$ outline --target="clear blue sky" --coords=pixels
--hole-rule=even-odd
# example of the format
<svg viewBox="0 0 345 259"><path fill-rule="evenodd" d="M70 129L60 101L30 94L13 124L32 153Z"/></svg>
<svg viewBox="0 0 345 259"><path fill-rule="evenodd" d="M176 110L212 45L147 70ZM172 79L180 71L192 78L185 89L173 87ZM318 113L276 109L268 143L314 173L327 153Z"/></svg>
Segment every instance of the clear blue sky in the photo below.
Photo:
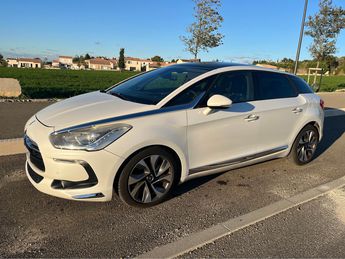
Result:
<svg viewBox="0 0 345 259"><path fill-rule="evenodd" d="M191 58L190 54L184 51L184 47L178 37L185 33L186 28L193 20L193 2L189 0L105 0L98 1L90 0L60 0L56 1L38 0L34 1L10 0L0 0L1 15L0 32L0 52L5 56L23 56L42 57L47 56L49 60L59 55L72 55L89 53L96 56L118 56L119 48L124 46L127 56L132 56L146 58L159 55L166 59L179 58ZM255 59L270 59L274 60L285 57L294 58L298 39L304 0L222 0L223 5L220 10L224 18L224 22L221 31L225 36L223 45L199 56L204 60L212 60L217 59L226 61L249 62ZM345 56L345 30L338 39L338 56ZM311 40L305 36L300 59L310 58L307 48ZM308 15L315 13L318 8L318 0L309 0L309 6ZM345 0L334 0L334 3L345 8Z"/></svg>

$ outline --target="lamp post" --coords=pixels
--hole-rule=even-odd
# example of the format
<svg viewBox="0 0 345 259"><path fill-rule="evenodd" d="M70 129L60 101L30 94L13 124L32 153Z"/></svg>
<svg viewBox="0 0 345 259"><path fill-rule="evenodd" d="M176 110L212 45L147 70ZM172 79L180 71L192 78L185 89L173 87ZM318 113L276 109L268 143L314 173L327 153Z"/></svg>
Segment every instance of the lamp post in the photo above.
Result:
<svg viewBox="0 0 345 259"><path fill-rule="evenodd" d="M307 10L308 4L308 0L305 0L304 11L302 21L300 32L300 35L298 45L296 56L295 63L294 73L295 75L297 74L299 58L300 56L300 52L303 39L304 29L305 25L305 21Z"/></svg>

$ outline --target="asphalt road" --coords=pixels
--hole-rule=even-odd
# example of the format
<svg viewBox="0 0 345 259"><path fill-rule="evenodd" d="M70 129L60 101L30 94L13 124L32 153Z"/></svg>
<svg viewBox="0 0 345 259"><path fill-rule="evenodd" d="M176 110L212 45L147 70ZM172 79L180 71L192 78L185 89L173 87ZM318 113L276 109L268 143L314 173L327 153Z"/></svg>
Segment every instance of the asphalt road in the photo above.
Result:
<svg viewBox="0 0 345 259"><path fill-rule="evenodd" d="M1 123L0 132L0 139L18 138L23 136L23 132L26 121L33 115L48 105L53 103L51 102L24 102L26 103L18 102L12 102L14 103L6 102L2 102L0 105L0 119Z"/></svg>
<svg viewBox="0 0 345 259"><path fill-rule="evenodd" d="M0 245L0 257L118 257L135 256L150 250L157 246L171 242L192 233L265 206L345 175L344 149L345 145L345 116L325 118L325 136L319 147L316 160L303 167L296 166L287 159L275 160L209 177L200 178L179 186L170 200L151 209L136 209L123 204L116 196L111 203L88 203L65 200L48 196L39 192L29 183L24 173L24 155L0 157ZM278 242L275 235L269 235L270 228L277 232L282 231L281 218L270 220L266 237L263 232L258 238L263 238L260 244ZM291 227L290 232L304 233L303 228L310 226L303 223L311 216L305 208L305 221L300 224L294 220L295 214L284 216L293 222L285 225ZM249 247L246 239L239 235L232 245L238 244L244 256L254 255L255 250L261 247ZM294 243L297 256L304 246L303 240L296 233ZM205 247L207 255L218 255L218 247L213 248ZM319 239L324 246L333 245ZM311 243L316 235L310 235ZM310 256L318 255L316 250ZM307 251L299 255L307 256ZM248 239L252 232L247 232ZM309 233L306 229L306 240ZM313 220L317 220L316 215Z"/></svg>
<svg viewBox="0 0 345 259"><path fill-rule="evenodd" d="M327 195L306 203L296 208L291 209L266 220L234 233L196 250L182 256L184 258L221 258L228 257L272 258L282 257L287 258L344 258L345 252L345 189L341 188L331 192Z"/></svg>

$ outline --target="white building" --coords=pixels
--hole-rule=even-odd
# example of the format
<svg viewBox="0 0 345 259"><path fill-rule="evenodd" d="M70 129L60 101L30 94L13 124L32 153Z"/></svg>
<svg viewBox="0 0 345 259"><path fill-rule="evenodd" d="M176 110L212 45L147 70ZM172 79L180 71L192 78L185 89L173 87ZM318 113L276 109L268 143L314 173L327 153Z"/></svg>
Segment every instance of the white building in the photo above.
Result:
<svg viewBox="0 0 345 259"><path fill-rule="evenodd" d="M59 56L58 60L61 65L70 66L73 64L73 57L69 56Z"/></svg>
<svg viewBox="0 0 345 259"><path fill-rule="evenodd" d="M42 67L42 63L41 59L37 58L34 59L30 58L9 58L5 61L7 61L9 67L29 68L40 68Z"/></svg>
<svg viewBox="0 0 345 259"><path fill-rule="evenodd" d="M87 60L85 60L85 62L89 69L96 70L111 70L116 68L117 66L117 60L113 59L95 58Z"/></svg>

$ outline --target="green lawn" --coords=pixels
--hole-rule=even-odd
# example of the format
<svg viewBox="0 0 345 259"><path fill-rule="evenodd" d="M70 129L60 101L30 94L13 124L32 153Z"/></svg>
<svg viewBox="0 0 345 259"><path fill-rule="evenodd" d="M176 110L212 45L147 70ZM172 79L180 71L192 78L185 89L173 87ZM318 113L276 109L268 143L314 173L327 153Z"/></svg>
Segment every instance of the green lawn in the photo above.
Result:
<svg viewBox="0 0 345 259"><path fill-rule="evenodd" d="M24 97L33 98L64 98L96 90L100 90L108 88L116 83L134 75L138 72L123 71L125 72L111 71L91 71L63 70L35 69L7 68L0 67L0 78L14 78L19 80L22 87L22 92Z"/></svg>
<svg viewBox="0 0 345 259"><path fill-rule="evenodd" d="M65 98L92 91L105 89L114 84L138 73L137 72L123 71L125 72L109 71L86 71L64 70L32 69L8 68L0 67L0 78L15 78L19 80L22 87L23 97L28 98ZM333 76L329 77L324 77L322 84L321 91L333 91L340 88L345 88L345 76Z"/></svg>
<svg viewBox="0 0 345 259"><path fill-rule="evenodd" d="M330 92L334 91L338 89L345 88L345 76L324 76L322 79L320 92L321 91L326 92ZM307 76L301 76L306 80L307 80ZM310 82L313 83L313 77L311 77ZM319 81L319 76L317 79L317 84Z"/></svg>

